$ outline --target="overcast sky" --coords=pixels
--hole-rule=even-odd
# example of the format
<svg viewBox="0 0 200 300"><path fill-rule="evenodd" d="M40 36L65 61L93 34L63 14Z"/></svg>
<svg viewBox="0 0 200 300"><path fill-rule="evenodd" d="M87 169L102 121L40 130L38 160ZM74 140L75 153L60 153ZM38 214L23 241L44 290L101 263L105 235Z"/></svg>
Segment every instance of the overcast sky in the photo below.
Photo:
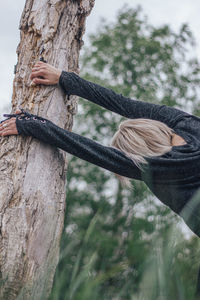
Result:
<svg viewBox="0 0 200 300"><path fill-rule="evenodd" d="M94 32L99 23L100 16L114 22L117 13L122 6L126 3L131 7L136 7L137 5L141 5L145 15L149 17L149 22L155 25L169 24L174 30L178 30L183 23L188 23L198 43L198 46L196 52L200 59L200 36L199 31L200 23L199 19L200 7L200 0L168 0L166 1L156 0L96 0L95 6L91 14L87 19L86 34L85 39L89 33ZM0 113L5 112L11 100L12 92L13 69L16 62L16 48L19 41L19 32L18 27L21 14L24 6L25 0L9 0L3 1L1 0L0 21L0 88L1 92L0 105Z"/></svg>

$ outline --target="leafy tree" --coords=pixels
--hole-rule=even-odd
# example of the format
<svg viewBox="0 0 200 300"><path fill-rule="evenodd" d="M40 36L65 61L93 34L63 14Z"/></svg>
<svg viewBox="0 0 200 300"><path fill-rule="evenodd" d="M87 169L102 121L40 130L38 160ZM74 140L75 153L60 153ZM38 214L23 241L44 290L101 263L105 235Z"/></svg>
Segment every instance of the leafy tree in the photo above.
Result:
<svg viewBox="0 0 200 300"><path fill-rule="evenodd" d="M171 239L171 226L179 221L178 217L154 197L143 183L133 180L133 189L123 189L113 174L74 157L70 161L68 176L67 212L65 222L66 230L63 234L61 249L62 257L58 268L51 299L75 299L79 300L102 299L158 299L162 293L169 299L193 299L194 288L197 269L194 250L198 243L196 236L186 241L179 229L178 234L180 238L177 245ZM133 9L125 6L119 14L115 23L101 22L101 26L97 33L91 36L89 46L84 48L82 59L82 77L108 87L126 96L152 102L184 108L193 112L199 113L198 107L199 65L197 59L192 57L192 48L195 43L191 32L187 25L183 25L178 33L173 32L168 25L157 28L151 26L141 12L141 8ZM76 118L75 131L83 135L108 145L122 118L85 100L79 100L79 113ZM169 282L169 272L173 279ZM194 257L190 256L193 251Z"/></svg>

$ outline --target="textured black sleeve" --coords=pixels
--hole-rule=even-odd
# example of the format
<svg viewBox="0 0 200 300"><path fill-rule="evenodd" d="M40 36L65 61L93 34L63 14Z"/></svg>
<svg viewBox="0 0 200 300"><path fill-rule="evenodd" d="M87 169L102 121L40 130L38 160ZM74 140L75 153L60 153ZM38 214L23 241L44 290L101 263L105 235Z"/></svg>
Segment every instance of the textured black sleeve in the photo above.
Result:
<svg viewBox="0 0 200 300"><path fill-rule="evenodd" d="M105 88L99 85L83 79L76 74L71 72L62 71L59 81L60 86L62 87L66 94L70 95L70 94L79 96L99 105L107 109L123 116L127 118L133 119L138 118L143 118L157 120L163 122L167 125L172 128L176 125L177 121L188 114L180 110L170 107L163 105L158 105L142 101L135 100L128 98L116 93L110 89Z"/></svg>
<svg viewBox="0 0 200 300"><path fill-rule="evenodd" d="M19 135L20 134L28 136L32 136L39 140L62 149L67 152L89 162L108 170L120 175L136 179L141 179L141 172L127 156L120 151L114 148L104 146L92 140L74 133L70 132L59 127L50 121L46 119L32 115L27 116L21 116L16 118L16 124Z"/></svg>

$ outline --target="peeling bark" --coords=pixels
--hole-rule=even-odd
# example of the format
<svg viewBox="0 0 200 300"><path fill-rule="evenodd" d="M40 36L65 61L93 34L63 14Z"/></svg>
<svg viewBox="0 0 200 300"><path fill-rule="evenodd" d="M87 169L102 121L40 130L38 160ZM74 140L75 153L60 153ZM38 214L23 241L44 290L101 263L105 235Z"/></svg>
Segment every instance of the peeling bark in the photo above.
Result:
<svg viewBox="0 0 200 300"><path fill-rule="evenodd" d="M2 137L0 143L0 273L0 299L47 299L51 289L56 266L59 258L59 245L64 222L66 178L65 177L67 165L66 154L62 151L40 142L31 137L13 136L9 137ZM76 98L71 96L69 101L58 87L53 86L45 87L32 86L29 78L32 66L41 56L49 63L61 69L78 72L78 58L85 26L85 20L93 6L95 0L27 0L22 15L20 23L21 36L20 43L17 49L18 59L15 78L13 84L12 112L18 107L26 109L33 113L49 119L61 127L71 130L73 120L73 116L76 112Z"/></svg>

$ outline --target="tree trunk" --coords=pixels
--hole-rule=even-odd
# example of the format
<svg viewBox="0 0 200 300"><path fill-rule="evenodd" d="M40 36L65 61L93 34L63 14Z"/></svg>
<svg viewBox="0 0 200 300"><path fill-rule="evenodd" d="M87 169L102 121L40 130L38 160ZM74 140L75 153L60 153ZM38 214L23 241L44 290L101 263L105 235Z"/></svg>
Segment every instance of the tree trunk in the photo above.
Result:
<svg viewBox="0 0 200 300"><path fill-rule="evenodd" d="M13 136L9 137L2 137L0 141L0 278L0 299L47 299L52 287L52 283L59 256L59 245L64 222L66 177L66 156L64 152L41 142L31 137ZM75 98L67 99L59 87L52 86L46 87L31 86L30 77L32 65L42 57L49 63L61 69L78 72L78 60L85 24L85 19L92 9L94 0L27 0L20 22L21 40L17 50L18 56L18 61L14 83L12 103L12 111L19 107L49 119L61 127L71 130L73 117L76 111L76 105Z"/></svg>

